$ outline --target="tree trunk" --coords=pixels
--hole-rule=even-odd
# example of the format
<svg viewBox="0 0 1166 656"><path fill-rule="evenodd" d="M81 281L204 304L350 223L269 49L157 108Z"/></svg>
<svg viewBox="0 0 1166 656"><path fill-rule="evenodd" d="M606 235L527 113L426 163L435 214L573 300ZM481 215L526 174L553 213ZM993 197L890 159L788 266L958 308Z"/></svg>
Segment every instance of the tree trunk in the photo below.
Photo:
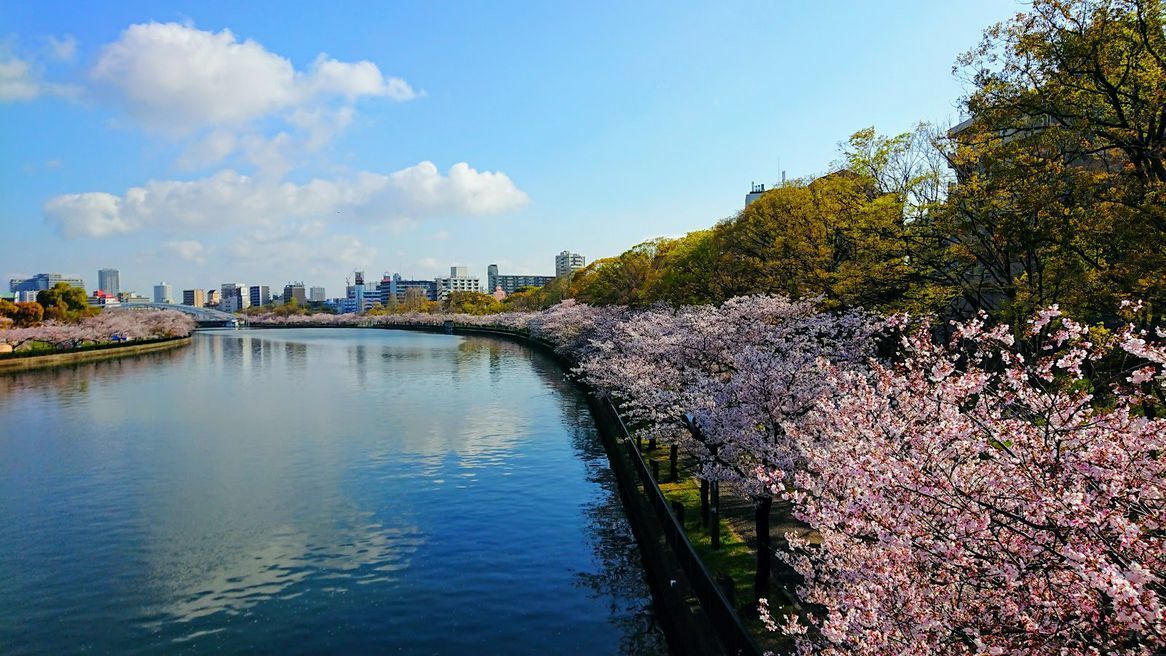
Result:
<svg viewBox="0 0 1166 656"><path fill-rule="evenodd" d="M702 478L700 481L700 509L701 525L707 528L709 519L709 484L708 480Z"/></svg>
<svg viewBox="0 0 1166 656"><path fill-rule="evenodd" d="M769 597L772 554L770 530L770 516L773 500L770 496L759 498L755 505L755 526L757 542L757 560L755 584L755 592L758 599Z"/></svg>
<svg viewBox="0 0 1166 656"><path fill-rule="evenodd" d="M710 540L712 550L717 551L720 549L720 528L719 497L719 481L712 481L710 491L711 503L709 524Z"/></svg>

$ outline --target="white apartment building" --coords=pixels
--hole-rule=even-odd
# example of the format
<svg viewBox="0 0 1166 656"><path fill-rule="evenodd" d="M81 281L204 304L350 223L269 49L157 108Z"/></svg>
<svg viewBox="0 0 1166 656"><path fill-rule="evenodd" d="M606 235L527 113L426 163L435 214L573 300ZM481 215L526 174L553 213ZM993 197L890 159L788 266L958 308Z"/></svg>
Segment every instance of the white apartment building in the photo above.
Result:
<svg viewBox="0 0 1166 656"><path fill-rule="evenodd" d="M555 257L555 276L559 277L570 274L586 266L586 261L584 255L564 250Z"/></svg>
<svg viewBox="0 0 1166 656"><path fill-rule="evenodd" d="M468 267L462 266L450 266L450 277L439 277L434 280L439 300L445 300L451 292L463 292L468 291L481 292L480 283L480 278L468 275Z"/></svg>

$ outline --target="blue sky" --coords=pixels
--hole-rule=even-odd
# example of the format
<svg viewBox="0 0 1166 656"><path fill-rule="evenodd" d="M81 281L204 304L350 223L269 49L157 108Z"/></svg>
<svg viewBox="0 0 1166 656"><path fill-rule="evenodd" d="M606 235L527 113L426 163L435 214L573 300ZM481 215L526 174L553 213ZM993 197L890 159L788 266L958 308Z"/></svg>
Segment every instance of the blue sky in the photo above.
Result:
<svg viewBox="0 0 1166 656"><path fill-rule="evenodd" d="M408 3L0 2L0 275L73 272L95 287L98 267L119 268L123 287L145 293L161 279L180 289L237 281L278 286L299 279L337 295L353 269L430 277L457 263L484 277L487 263L498 262L503 273L551 274L554 254L567 248L593 259L613 255L640 241L705 228L739 210L750 183L821 174L836 157L837 143L866 125L890 134L907 130L918 120L955 123L963 87L951 72L956 56L976 44L983 29L1023 8L1015 0L779 3Z"/></svg>

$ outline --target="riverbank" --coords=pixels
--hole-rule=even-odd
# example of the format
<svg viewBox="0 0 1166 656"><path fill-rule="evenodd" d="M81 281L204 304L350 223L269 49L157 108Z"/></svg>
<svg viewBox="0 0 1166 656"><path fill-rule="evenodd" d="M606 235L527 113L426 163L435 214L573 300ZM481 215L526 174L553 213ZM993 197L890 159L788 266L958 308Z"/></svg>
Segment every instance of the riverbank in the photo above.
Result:
<svg viewBox="0 0 1166 656"><path fill-rule="evenodd" d="M0 374L71 365L87 362L125 357L175 348L188 345L193 341L191 336L149 340L141 340L128 343L113 343L93 345L70 350L37 355L19 353L0 356Z"/></svg>

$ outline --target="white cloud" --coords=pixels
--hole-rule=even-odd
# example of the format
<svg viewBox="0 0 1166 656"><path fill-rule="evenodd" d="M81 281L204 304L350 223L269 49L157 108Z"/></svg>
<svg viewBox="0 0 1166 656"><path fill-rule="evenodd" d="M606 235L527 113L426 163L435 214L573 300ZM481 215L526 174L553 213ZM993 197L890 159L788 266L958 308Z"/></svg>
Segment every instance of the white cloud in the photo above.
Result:
<svg viewBox="0 0 1166 656"><path fill-rule="evenodd" d="M433 217L468 216L498 213L518 208L528 203L528 195L516 187L505 173L475 170L465 163L454 164L444 176L428 161L388 174L362 172L350 178L332 180L316 179L300 184L244 175L228 169L209 177L188 181L153 181L126 191L122 196L101 192L59 195L44 204L45 220L66 237L103 237L149 230L168 231L211 230L246 225L272 226L291 221L320 220L382 224Z"/></svg>
<svg viewBox="0 0 1166 656"><path fill-rule="evenodd" d="M342 107L336 109L318 108L310 110L302 108L296 110L288 116L288 123L304 130L309 135L305 146L310 150L315 150L331 141L351 124L354 117L355 111L352 107Z"/></svg>
<svg viewBox="0 0 1166 656"><path fill-rule="evenodd" d="M193 240L176 240L167 242L162 247L163 252L177 257L183 260L200 264L204 264L206 257L206 250L201 242Z"/></svg>
<svg viewBox="0 0 1166 656"><path fill-rule="evenodd" d="M297 71L289 60L265 49L262 45L249 39L241 41L227 29L216 33L174 23L131 24L116 41L104 47L91 73L93 79L113 93L131 115L148 127L162 131L183 133L206 127L240 127L262 117L339 98L351 103L364 96L382 96L398 101L410 100L418 95L400 78L384 76L375 62L340 62L321 54L307 72Z"/></svg>
<svg viewBox="0 0 1166 656"><path fill-rule="evenodd" d="M433 234L432 239L441 241L449 239L450 234L449 230L440 230Z"/></svg>
<svg viewBox="0 0 1166 656"><path fill-rule="evenodd" d="M67 34L62 37L50 36L47 39L50 52L55 59L66 62L72 61L76 58L77 48L77 41L71 34Z"/></svg>
<svg viewBox="0 0 1166 656"><path fill-rule="evenodd" d="M0 54L0 102L16 102L33 100L41 96L55 96L65 98L76 98L81 91L74 86L42 82L39 71L28 61Z"/></svg>
<svg viewBox="0 0 1166 656"><path fill-rule="evenodd" d="M224 130L214 130L187 148L175 164L181 169L190 170L204 168L218 163L235 151L238 143L238 138L233 132Z"/></svg>
<svg viewBox="0 0 1166 656"><path fill-rule="evenodd" d="M173 23L134 24L125 30L118 41L105 46L92 72L92 77L118 91L128 110L138 118L152 125L197 127L203 125L243 123L292 103L294 95L295 73L290 61L269 52L253 41L238 42L228 29L216 34Z"/></svg>
<svg viewBox="0 0 1166 656"><path fill-rule="evenodd" d="M92 192L80 194L71 194L54 197L45 203L44 213L63 235L70 237L84 236L91 237L103 237L131 232L135 227L122 217L122 199L112 194L100 192Z"/></svg>
<svg viewBox="0 0 1166 656"><path fill-rule="evenodd" d="M16 59L10 59L6 61L0 61L0 100L7 101L18 101L35 99L40 93L39 84L33 79L28 62Z"/></svg>
<svg viewBox="0 0 1166 656"><path fill-rule="evenodd" d="M399 78L383 76L376 64L366 61L351 63L341 62L330 58L325 54L320 54L314 62L311 71L304 79L303 92L310 96L325 95L342 96L351 102L362 96L383 96L399 102L415 99L418 95L405 81Z"/></svg>
<svg viewBox="0 0 1166 656"><path fill-rule="evenodd" d="M242 140L243 150L247 159L259 172L263 176L269 179L280 179L293 168L292 153L295 148L292 138L286 132L280 132L270 139L255 135L249 135Z"/></svg>

